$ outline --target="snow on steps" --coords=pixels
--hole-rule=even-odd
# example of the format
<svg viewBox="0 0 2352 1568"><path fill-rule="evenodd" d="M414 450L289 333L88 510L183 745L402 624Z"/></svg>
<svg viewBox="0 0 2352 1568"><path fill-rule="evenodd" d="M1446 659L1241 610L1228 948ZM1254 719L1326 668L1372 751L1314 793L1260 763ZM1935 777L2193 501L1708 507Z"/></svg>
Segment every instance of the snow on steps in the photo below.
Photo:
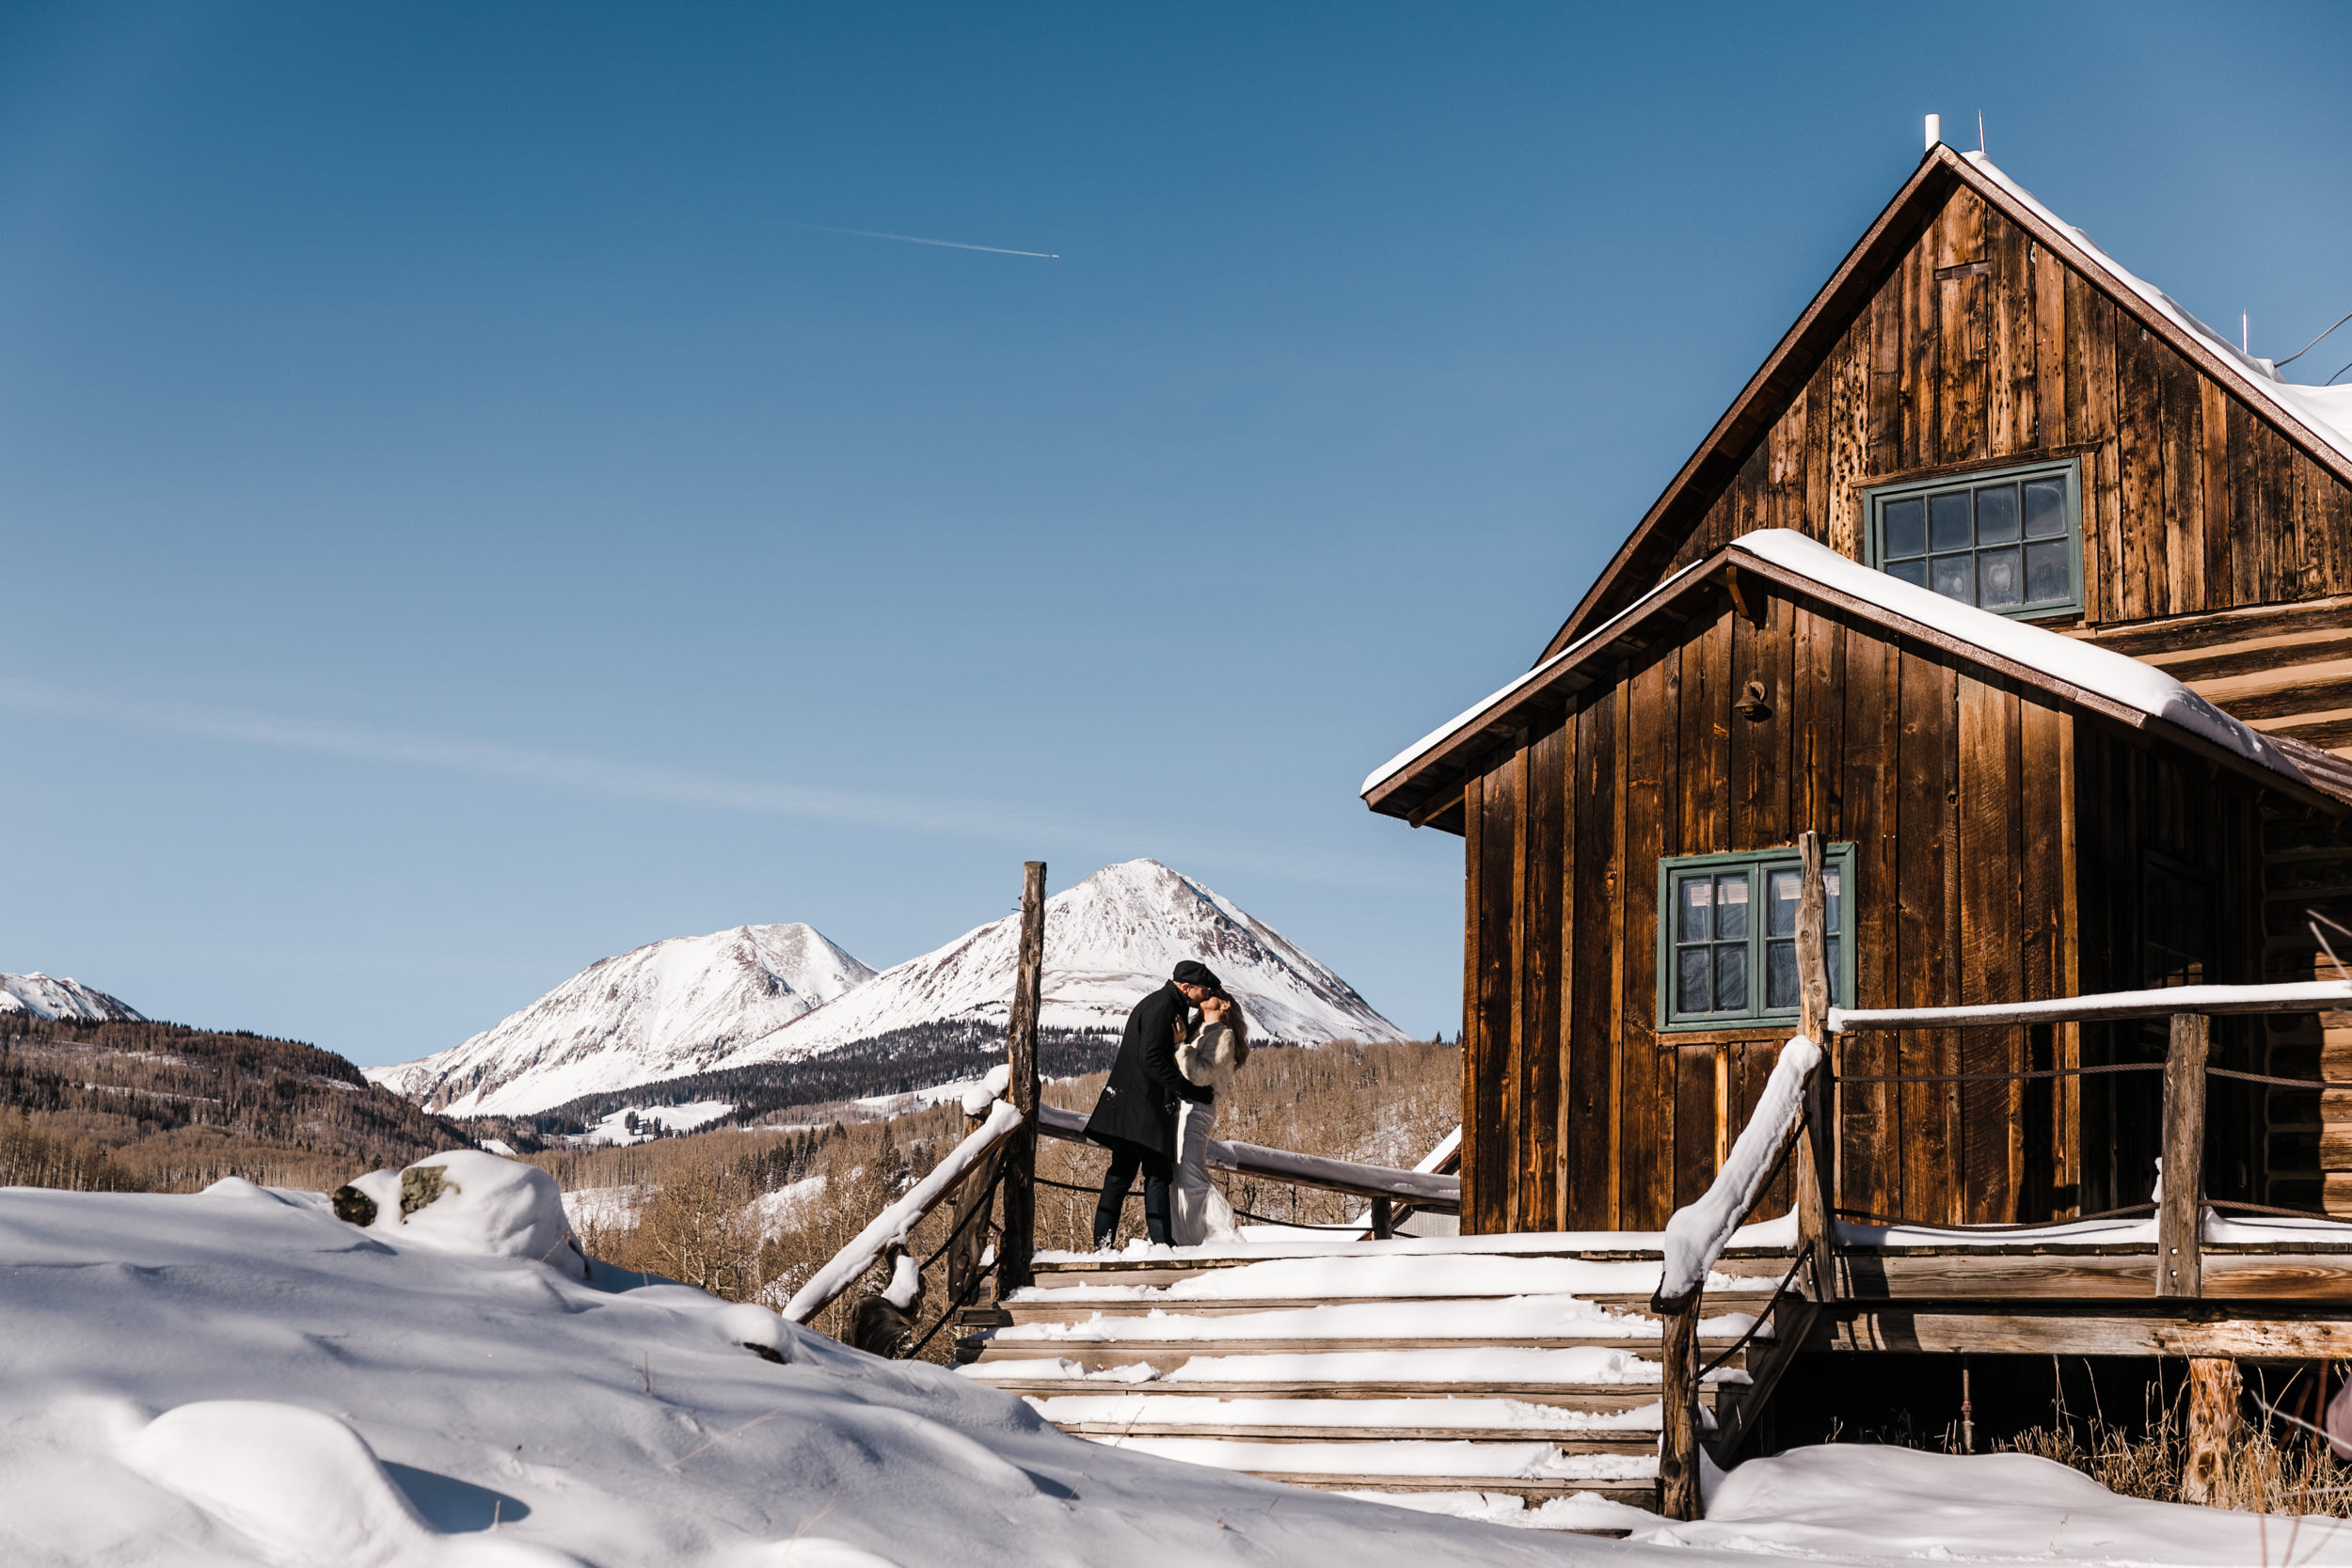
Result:
<svg viewBox="0 0 2352 1568"><path fill-rule="evenodd" d="M1418 1507L1537 1510L1563 1498L1657 1507L1658 1325L1645 1308L1662 1267L1656 1236L1613 1235L1336 1242L1310 1236L1283 1247L1135 1248L1121 1255L1041 1254L1035 1288L964 1314L963 1374L1021 1395L1060 1429L1102 1443L1325 1490L1399 1497ZM1727 1349L1768 1305L1786 1257L1774 1235L1753 1233L1709 1276L1706 1354ZM1703 1418L1712 1421L1747 1386L1744 1350L1709 1376L1702 1392ZM1543 1520L1565 1528L1609 1528L1611 1516L1546 1508Z"/></svg>

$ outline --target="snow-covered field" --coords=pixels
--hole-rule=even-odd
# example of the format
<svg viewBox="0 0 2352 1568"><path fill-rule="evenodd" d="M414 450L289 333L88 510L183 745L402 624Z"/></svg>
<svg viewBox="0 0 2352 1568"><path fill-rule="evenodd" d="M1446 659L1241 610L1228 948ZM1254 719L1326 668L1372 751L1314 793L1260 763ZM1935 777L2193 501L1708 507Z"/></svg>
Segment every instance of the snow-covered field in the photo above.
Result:
<svg viewBox="0 0 2352 1568"><path fill-rule="evenodd" d="M195 1196L0 1190L0 1556L8 1565L280 1564L344 1568L550 1568L564 1563L701 1565L1348 1563L1349 1568L1426 1568L1434 1562L1754 1563L1759 1556L1877 1564L1933 1560L2074 1564L2352 1563L2352 1530L2117 1499L2076 1473L2027 1457L1957 1458L1857 1447L1813 1449L1745 1465L1717 1483L1708 1521L1671 1526L1612 1504L1549 1504L1554 1520L1635 1528L1625 1544L1511 1529L1454 1516L1490 1512L1475 1497L1425 1500L1430 1513L1287 1488L1061 1435L1021 1401L930 1366L876 1361L754 1307L580 1262L548 1228L558 1200L540 1172L480 1155L441 1157L453 1192L400 1220L401 1180L383 1172L362 1183L380 1210L366 1230L332 1217L323 1197L226 1182Z"/></svg>

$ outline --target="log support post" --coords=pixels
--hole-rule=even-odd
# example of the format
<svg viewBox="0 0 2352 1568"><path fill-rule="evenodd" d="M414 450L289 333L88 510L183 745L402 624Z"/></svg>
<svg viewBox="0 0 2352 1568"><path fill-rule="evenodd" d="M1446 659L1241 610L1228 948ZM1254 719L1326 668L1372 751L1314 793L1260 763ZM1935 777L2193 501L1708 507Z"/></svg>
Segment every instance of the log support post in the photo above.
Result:
<svg viewBox="0 0 2352 1568"><path fill-rule="evenodd" d="M2204 1015L2180 1014L2170 1018L2163 1096L2163 1161L2157 1230L2155 1292L2156 1296L2195 1298L2201 1293L2201 1248L2202 1195L2201 1159L2204 1137L2206 1065L2209 1048L2210 1019Z"/></svg>
<svg viewBox="0 0 2352 1568"><path fill-rule="evenodd" d="M2187 1428L2179 1497L2180 1502L2210 1506L2217 1503L2227 1454L2239 1425L2239 1406L2242 1380L2236 1361L2218 1357L2193 1357L2188 1360Z"/></svg>
<svg viewBox="0 0 2352 1568"><path fill-rule="evenodd" d="M1387 1240L1393 1236L1393 1211L1392 1200L1386 1196L1373 1197L1371 1210L1372 1234L1375 1240Z"/></svg>
<svg viewBox="0 0 2352 1568"><path fill-rule="evenodd" d="M1010 1076L1006 1097L1024 1114L1023 1125L1006 1140L1001 1237L998 1259L998 1293L1000 1301L1032 1283L1035 1239L1035 1177L1040 1079L1037 1053L1037 1034L1041 1002L1046 863L1025 863L1018 966L1008 1022L1008 1059Z"/></svg>
<svg viewBox="0 0 2352 1568"><path fill-rule="evenodd" d="M1669 1519L1691 1520L1700 1518L1703 1505L1700 1484L1698 1428L1698 1323L1701 1294L1694 1291L1689 1303L1665 1316L1662 1334L1661 1425L1659 1466L1661 1512Z"/></svg>
<svg viewBox="0 0 2352 1568"><path fill-rule="evenodd" d="M1834 1169L1828 1111L1832 1052L1827 1022L1831 993L1826 954L1826 905L1823 842L1819 832L1807 829L1799 839L1802 873L1796 939L1801 1006L1800 1033L1821 1052L1821 1060L1806 1082L1794 1168L1795 1198L1801 1247L1811 1254L1815 1300L1829 1301L1835 1291L1835 1212L1832 1181Z"/></svg>

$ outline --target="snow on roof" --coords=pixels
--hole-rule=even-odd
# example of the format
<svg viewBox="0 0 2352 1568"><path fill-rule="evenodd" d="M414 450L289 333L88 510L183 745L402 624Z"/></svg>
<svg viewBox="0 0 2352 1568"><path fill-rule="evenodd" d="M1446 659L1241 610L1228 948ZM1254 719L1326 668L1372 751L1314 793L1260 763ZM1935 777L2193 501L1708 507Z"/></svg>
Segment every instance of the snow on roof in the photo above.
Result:
<svg viewBox="0 0 2352 1568"><path fill-rule="evenodd" d="M1359 796L1368 797L1374 789L1405 770L1474 721L1481 715L1574 657L1597 641L1613 635L1616 630L1646 611L1650 605L1705 562L1697 561L1678 570L1661 581L1654 590L1582 638L1568 645L1418 740L1368 775L1359 789Z"/></svg>
<svg viewBox="0 0 2352 1568"><path fill-rule="evenodd" d="M2299 784L2311 784L2305 773L2268 739L2154 667L2110 650L1944 596L1849 559L1799 532L1766 529L1734 538L1731 548L1782 567L1837 593L1859 599L1991 654L2147 714Z"/></svg>
<svg viewBox="0 0 2352 1568"><path fill-rule="evenodd" d="M2161 290L2122 267L2078 228L2065 222L1977 150L1960 155L2008 195L2068 238L2092 264L2106 272L2118 288L2139 298L2182 329L2195 336L2241 379L2240 390L2290 422L2303 428L2337 452L2352 459L2352 387L2326 388L2288 383L2269 359L2252 356L2204 324Z"/></svg>

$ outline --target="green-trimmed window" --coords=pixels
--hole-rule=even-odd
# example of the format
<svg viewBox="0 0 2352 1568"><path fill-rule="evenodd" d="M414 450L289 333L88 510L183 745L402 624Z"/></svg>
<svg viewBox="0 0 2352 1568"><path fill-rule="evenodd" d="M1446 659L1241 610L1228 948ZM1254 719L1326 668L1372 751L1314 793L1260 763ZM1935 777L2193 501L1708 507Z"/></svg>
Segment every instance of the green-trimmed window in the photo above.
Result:
<svg viewBox="0 0 2352 1568"><path fill-rule="evenodd" d="M1660 862L1659 1026L1662 1031L1731 1027L1794 1020L1802 1010L1795 942L1803 870L1795 848L1761 852L1676 857ZM1830 846L1824 855L1825 943L1834 1006L1852 1006L1852 844Z"/></svg>
<svg viewBox="0 0 2352 1568"><path fill-rule="evenodd" d="M2079 463L2070 460L1874 488L1867 493L1870 563L1888 574L1963 603L2005 614L2037 616L2075 611L2081 609L2081 494Z"/></svg>

